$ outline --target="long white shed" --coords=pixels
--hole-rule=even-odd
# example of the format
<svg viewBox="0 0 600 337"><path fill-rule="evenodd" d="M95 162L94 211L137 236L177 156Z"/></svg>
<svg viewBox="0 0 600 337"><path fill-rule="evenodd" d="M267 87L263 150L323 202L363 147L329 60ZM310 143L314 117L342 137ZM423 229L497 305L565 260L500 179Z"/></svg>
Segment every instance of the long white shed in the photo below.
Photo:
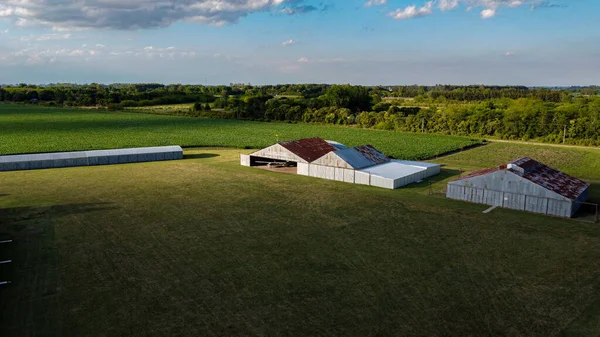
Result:
<svg viewBox="0 0 600 337"><path fill-rule="evenodd" d="M390 189L396 189L424 179L437 173L428 175L427 167L410 165L405 164L400 161L392 160L393 161L359 170L370 174L370 185Z"/></svg>
<svg viewBox="0 0 600 337"><path fill-rule="evenodd" d="M108 165L115 164L158 161L183 159L183 149L179 146L165 146L163 147L155 147L133 148L105 150L51 153L0 156L0 171L32 170L33 169L56 168L82 166Z"/></svg>

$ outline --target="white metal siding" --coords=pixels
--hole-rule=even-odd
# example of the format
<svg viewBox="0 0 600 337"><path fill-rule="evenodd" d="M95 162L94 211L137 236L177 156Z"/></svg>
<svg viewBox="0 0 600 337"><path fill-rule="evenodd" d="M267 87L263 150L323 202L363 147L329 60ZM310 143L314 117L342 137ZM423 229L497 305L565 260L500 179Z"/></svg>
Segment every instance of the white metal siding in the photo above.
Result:
<svg viewBox="0 0 600 337"><path fill-rule="evenodd" d="M297 174L307 176L309 176L309 170L310 164L304 163L298 163L297 166Z"/></svg>
<svg viewBox="0 0 600 337"><path fill-rule="evenodd" d="M394 189L395 180L374 175L371 175L371 178L370 185L373 186L390 189Z"/></svg>
<svg viewBox="0 0 600 337"><path fill-rule="evenodd" d="M249 167L250 165L250 157L249 155L241 154L240 157L240 163L242 166L246 166Z"/></svg>
<svg viewBox="0 0 600 337"><path fill-rule="evenodd" d="M338 167L334 168L335 172L335 180L338 181L344 181L344 173L345 169L343 168L336 168Z"/></svg>
<svg viewBox="0 0 600 337"><path fill-rule="evenodd" d="M366 185L370 185L370 173L366 172L359 171L355 171L355 183L358 184Z"/></svg>
<svg viewBox="0 0 600 337"><path fill-rule="evenodd" d="M311 164L318 165L334 167L343 168L352 168L348 163L341 158L334 152L329 152L320 158L312 162L311 163Z"/></svg>
<svg viewBox="0 0 600 337"><path fill-rule="evenodd" d="M301 158L284 147L278 144L276 144L271 146L250 154L250 156L266 158L286 161L307 163L307 161Z"/></svg>
<svg viewBox="0 0 600 337"><path fill-rule="evenodd" d="M355 183L355 170L351 169L344 169L344 182L351 183Z"/></svg>

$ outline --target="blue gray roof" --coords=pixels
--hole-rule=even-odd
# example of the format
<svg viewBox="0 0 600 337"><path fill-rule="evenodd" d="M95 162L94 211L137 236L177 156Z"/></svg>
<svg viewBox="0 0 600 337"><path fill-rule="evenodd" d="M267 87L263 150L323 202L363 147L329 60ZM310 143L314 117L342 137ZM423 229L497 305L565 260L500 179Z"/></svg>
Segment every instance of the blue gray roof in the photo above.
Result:
<svg viewBox="0 0 600 337"><path fill-rule="evenodd" d="M376 163L372 161L367 158L360 152L355 148L348 148L337 151L334 153L355 169L359 169L375 165Z"/></svg>

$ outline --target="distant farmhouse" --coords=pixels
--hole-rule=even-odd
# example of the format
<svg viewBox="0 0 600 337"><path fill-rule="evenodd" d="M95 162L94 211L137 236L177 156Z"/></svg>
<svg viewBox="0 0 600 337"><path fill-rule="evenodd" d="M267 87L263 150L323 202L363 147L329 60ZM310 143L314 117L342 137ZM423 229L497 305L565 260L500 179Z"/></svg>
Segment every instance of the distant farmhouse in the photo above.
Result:
<svg viewBox="0 0 600 337"><path fill-rule="evenodd" d="M532 159L525 157L498 167L475 171L454 181L448 183L446 197L453 199L494 206L532 212L561 217L573 217L582 204L588 199L590 185L582 181Z"/></svg>
<svg viewBox="0 0 600 337"><path fill-rule="evenodd" d="M436 164L391 159L370 145L366 145L350 148L340 143L333 141L326 141L320 138L309 138L278 143L248 155L241 155L241 166L288 166L295 167L295 173L301 175L358 184L394 189L416 182L431 176L439 174L441 166Z"/></svg>

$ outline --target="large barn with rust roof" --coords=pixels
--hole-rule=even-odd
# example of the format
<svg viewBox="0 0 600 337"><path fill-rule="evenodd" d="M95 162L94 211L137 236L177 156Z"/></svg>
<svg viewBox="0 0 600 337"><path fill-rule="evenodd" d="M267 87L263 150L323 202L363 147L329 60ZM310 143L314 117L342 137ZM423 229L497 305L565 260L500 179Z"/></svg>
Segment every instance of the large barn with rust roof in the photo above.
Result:
<svg viewBox="0 0 600 337"><path fill-rule="evenodd" d="M241 155L241 164L245 166L283 165L296 167L295 173L302 175L351 183L374 186L391 189L398 188L440 173L440 165L427 163L397 160L389 158L371 145L364 145L351 148L337 142L324 140L320 138L308 138L304 139L282 142L278 143L248 155Z"/></svg>
<svg viewBox="0 0 600 337"><path fill-rule="evenodd" d="M588 199L590 184L568 175L532 159L525 157L497 167L472 172L447 184L447 197L453 199L488 205L532 212L561 217L573 217L582 204Z"/></svg>

